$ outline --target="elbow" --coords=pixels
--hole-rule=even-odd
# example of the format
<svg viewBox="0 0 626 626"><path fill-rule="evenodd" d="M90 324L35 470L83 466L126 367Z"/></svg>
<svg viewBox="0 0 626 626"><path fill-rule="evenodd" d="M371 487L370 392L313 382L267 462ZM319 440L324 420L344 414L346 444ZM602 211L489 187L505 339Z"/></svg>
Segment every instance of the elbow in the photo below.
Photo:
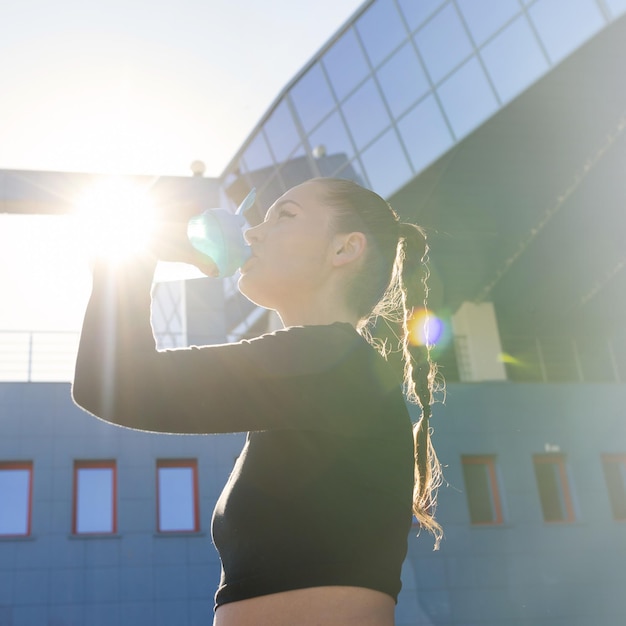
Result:
<svg viewBox="0 0 626 626"><path fill-rule="evenodd" d="M71 390L71 398L76 405L87 412L106 421L116 423L115 415L119 409L120 402L115 393L116 389L114 378L91 361L83 357L79 350Z"/></svg>
<svg viewBox="0 0 626 626"><path fill-rule="evenodd" d="M71 390L71 398L78 407L95 416L109 422L116 422L115 415L119 408L119 403L114 393L112 383L107 385L107 379L101 372L89 367L81 366L77 363Z"/></svg>
<svg viewBox="0 0 626 626"><path fill-rule="evenodd" d="M149 430L141 417L147 413L146 409L142 406L139 392L134 394L134 389L126 386L115 385L112 380L108 385L104 380L83 375L76 372L71 389L71 398L76 405L88 413L110 424L140 430Z"/></svg>
<svg viewBox="0 0 626 626"><path fill-rule="evenodd" d="M95 386L87 381L77 373L74 378L71 389L71 397L74 403L82 409L98 417L104 417L103 395Z"/></svg>
<svg viewBox="0 0 626 626"><path fill-rule="evenodd" d="M74 381L71 388L71 397L74 403L80 408L90 414L112 425L136 428L135 424L124 416L127 412L117 399L114 394L108 392L100 385L84 381L77 377Z"/></svg>

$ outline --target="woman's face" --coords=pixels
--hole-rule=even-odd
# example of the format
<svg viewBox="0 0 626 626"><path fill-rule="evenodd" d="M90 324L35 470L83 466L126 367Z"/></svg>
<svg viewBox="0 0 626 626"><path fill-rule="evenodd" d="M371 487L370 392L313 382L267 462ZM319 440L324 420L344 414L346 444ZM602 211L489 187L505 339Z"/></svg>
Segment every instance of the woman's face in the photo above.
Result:
<svg viewBox="0 0 626 626"><path fill-rule="evenodd" d="M272 205L262 223L246 231L245 236L252 249L252 256L241 269L239 288L246 297L259 305L279 312L314 302L316 297L321 291L332 269L333 244L332 209L323 202L319 183L307 182L289 190Z"/></svg>

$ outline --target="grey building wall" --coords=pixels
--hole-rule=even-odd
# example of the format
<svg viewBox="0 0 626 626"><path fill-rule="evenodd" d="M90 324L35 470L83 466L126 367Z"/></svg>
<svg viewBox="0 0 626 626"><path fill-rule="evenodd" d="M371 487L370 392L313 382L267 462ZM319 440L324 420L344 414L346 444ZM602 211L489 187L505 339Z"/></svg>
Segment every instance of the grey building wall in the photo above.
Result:
<svg viewBox="0 0 626 626"><path fill-rule="evenodd" d="M205 625L212 620L213 597L219 578L219 561L210 536L210 521L214 503L243 444L243 434L216 437L155 435L114 427L86 414L71 402L68 383L0 383L0 461L31 460L34 466L31 537L0 539L0 626L164 625ZM118 533L105 537L72 536L73 461L77 460L114 459L117 463L118 497ZM156 533L156 459L195 458L198 462L201 532L187 535L169 535Z"/></svg>
<svg viewBox="0 0 626 626"><path fill-rule="evenodd" d="M526 626L589 626L617 626L626 614L626 523L613 520L601 463L601 454L626 452L626 434L623 427L626 385L556 385L497 383L491 384L449 384L445 405L437 403L434 414L435 442L445 470L446 485L440 490L439 516L446 534L439 551L433 552L431 537L411 531L397 614L397 626ZM211 623L212 600L219 578L219 562L209 534L213 505L243 444L244 435L182 436L148 434L111 426L79 410L71 401L67 383L0 383L0 460L34 461L32 536L0 540L0 626L148 625L179 626ZM79 459L115 459L118 467L118 533L107 538L71 535L73 461ZM156 532L156 460L171 458L197 458L199 472L200 532L187 535L164 535ZM460 460L463 454L495 454L504 509L504 523L492 526L474 526L470 522ZM557 446L566 457L576 517L572 523L544 523L532 466L532 455L544 452L546 444Z"/></svg>
<svg viewBox="0 0 626 626"><path fill-rule="evenodd" d="M423 618L409 616L398 624L429 624L462 626L525 626L588 625L616 626L623 623L626 616L626 522L614 521L602 467L602 454L625 453L626 433L624 428L626 385L602 385L485 383L449 385L445 405L437 405L433 414L434 439L444 470L446 485L441 489L438 516L444 525L445 537L438 552L431 552L428 536L411 537L408 562L416 585L413 600ZM461 455L495 455L505 519L501 525L483 526L470 524L461 464ZM544 453L557 446L565 457L575 516L572 523L545 523L543 519L532 461L533 455Z"/></svg>

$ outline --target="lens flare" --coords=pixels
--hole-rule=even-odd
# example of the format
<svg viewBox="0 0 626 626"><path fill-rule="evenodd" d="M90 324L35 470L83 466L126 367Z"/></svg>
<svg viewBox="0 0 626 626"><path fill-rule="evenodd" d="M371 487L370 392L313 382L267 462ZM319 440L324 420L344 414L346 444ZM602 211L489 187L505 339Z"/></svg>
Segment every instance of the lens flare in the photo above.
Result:
<svg viewBox="0 0 626 626"><path fill-rule="evenodd" d="M155 205L147 189L120 178L111 177L98 182L84 192L75 204L75 213L78 223L79 236L89 256L104 257L113 261L119 261L139 251L147 245L153 231L155 219Z"/></svg>
<svg viewBox="0 0 626 626"><path fill-rule="evenodd" d="M498 360L502 363L506 364L519 366L523 366L525 364L521 360L508 353L503 352L498 355Z"/></svg>
<svg viewBox="0 0 626 626"><path fill-rule="evenodd" d="M442 320L426 309L419 309L414 311L409 324L409 340L411 344L416 346L423 345L434 346L441 339L444 331L444 324Z"/></svg>

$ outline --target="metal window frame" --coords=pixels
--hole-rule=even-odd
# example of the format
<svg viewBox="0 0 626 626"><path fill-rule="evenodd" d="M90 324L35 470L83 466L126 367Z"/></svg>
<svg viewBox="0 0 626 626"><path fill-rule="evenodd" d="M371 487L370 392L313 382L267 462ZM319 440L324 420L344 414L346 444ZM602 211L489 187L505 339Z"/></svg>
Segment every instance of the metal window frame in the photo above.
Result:
<svg viewBox="0 0 626 626"><path fill-rule="evenodd" d="M24 470L28 471L27 501L26 522L26 532L22 533L0 533L0 537L4 538L21 537L26 537L31 536L32 528L32 508L33 480L34 466L32 461L4 461L0 463L0 471L11 470Z"/></svg>
<svg viewBox="0 0 626 626"><path fill-rule="evenodd" d="M157 459L156 464L156 523L157 533L162 534L183 534L196 533L200 531L200 510L198 468L198 461L194 458L178 458L176 459ZM188 468L192 470L192 501L193 509L192 513L193 525L193 529L185 529L165 530L161 528L160 502L160 477L159 470L168 468Z"/></svg>
<svg viewBox="0 0 626 626"><path fill-rule="evenodd" d="M81 536L108 535L115 535L118 531L118 515L117 502L118 498L117 489L117 464L115 460L111 459L102 459L100 460L75 460L73 468L73 484L72 507L72 535ZM111 514L111 531L78 531L78 479L80 471L91 469L111 469L112 493Z"/></svg>
<svg viewBox="0 0 626 626"><path fill-rule="evenodd" d="M487 469L487 485L493 506L493 518L491 521L479 522L470 521L472 526L496 526L504 524L504 518L502 502L499 483L496 466L496 455L462 455L461 462L463 468L469 465L484 465ZM469 499L470 494L466 491L466 495Z"/></svg>

